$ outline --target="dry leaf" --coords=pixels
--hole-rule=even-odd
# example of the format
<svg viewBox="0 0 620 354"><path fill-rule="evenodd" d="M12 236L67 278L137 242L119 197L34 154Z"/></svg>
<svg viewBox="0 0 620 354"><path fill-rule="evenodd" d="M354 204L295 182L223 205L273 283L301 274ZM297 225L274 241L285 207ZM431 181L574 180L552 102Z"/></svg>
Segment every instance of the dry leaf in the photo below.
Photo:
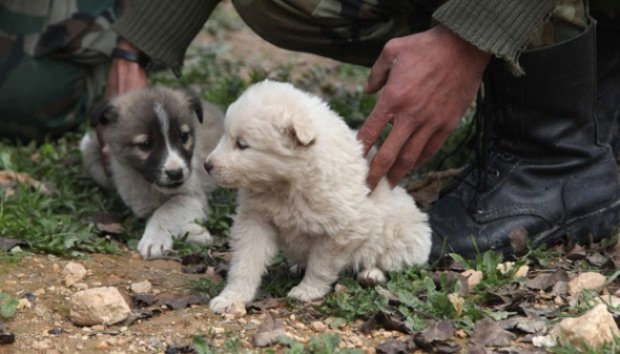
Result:
<svg viewBox="0 0 620 354"><path fill-rule="evenodd" d="M21 184L30 188L34 188L38 191L44 194L50 194L53 192L53 188L49 185L41 182L33 178L25 173L20 173L8 170L0 170L0 187L7 189L7 193L9 196L15 193L16 185Z"/></svg>
<svg viewBox="0 0 620 354"><path fill-rule="evenodd" d="M377 354L405 354L412 353L416 347L414 342L411 337L405 341L398 340L398 339L391 338L378 345L375 349Z"/></svg>
<svg viewBox="0 0 620 354"><path fill-rule="evenodd" d="M451 302L455 311L458 317L462 313L463 307L465 301L459 294L455 293L452 293L448 295L449 302L450 301Z"/></svg>
<svg viewBox="0 0 620 354"><path fill-rule="evenodd" d="M271 312L267 312L266 316L262 323L261 323L253 337L254 345L258 347L264 347L273 344L277 342L279 337L286 336L286 332L284 331L282 323L274 317L274 316Z"/></svg>
<svg viewBox="0 0 620 354"><path fill-rule="evenodd" d="M516 337L514 334L503 329L497 322L490 318L484 318L476 323L474 329L471 342L474 343L486 346L500 347L505 346L509 346Z"/></svg>

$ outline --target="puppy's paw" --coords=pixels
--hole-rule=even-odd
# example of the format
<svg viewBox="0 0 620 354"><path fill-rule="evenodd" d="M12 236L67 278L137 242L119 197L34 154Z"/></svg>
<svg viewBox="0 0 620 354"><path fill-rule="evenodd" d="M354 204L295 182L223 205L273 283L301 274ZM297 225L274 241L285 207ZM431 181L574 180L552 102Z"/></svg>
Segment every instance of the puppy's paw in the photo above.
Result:
<svg viewBox="0 0 620 354"><path fill-rule="evenodd" d="M368 268L370 269L365 269L361 271L357 274L357 280L363 285L370 286L385 283L387 279L386 278L384 272L377 268Z"/></svg>
<svg viewBox="0 0 620 354"><path fill-rule="evenodd" d="M187 225L184 232L187 236L186 241L192 243L200 245L205 245L211 243L213 239L209 231L200 225L195 223L192 223Z"/></svg>
<svg viewBox="0 0 620 354"><path fill-rule="evenodd" d="M303 302L307 302L321 298L327 294L331 289L328 287L315 287L309 286L305 284L299 284L291 289L287 295L287 297L298 300Z"/></svg>
<svg viewBox="0 0 620 354"><path fill-rule="evenodd" d="M245 306L243 302L230 295L222 294L212 299L209 303L209 307L211 311L217 314L230 313L236 313L241 311L242 308L245 312Z"/></svg>
<svg viewBox="0 0 620 354"><path fill-rule="evenodd" d="M172 249L173 243L172 236L163 232L158 233L145 231L145 232L137 246L138 251L143 258L146 259L162 256Z"/></svg>

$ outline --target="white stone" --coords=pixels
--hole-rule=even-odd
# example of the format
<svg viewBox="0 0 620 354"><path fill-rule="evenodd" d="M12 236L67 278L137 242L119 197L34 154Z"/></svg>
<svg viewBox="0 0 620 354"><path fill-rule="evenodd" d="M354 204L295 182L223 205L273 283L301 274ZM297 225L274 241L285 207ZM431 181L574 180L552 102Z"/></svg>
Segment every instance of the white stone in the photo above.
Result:
<svg viewBox="0 0 620 354"><path fill-rule="evenodd" d="M310 323L310 327L313 331L317 332L321 332L325 331L327 327L326 326L323 322L319 321L314 321Z"/></svg>
<svg viewBox="0 0 620 354"><path fill-rule="evenodd" d="M475 287L480 283L483 277L483 273L480 271L475 270L471 269L468 269L461 273L461 276L465 278L467 282L468 286L468 291L473 292Z"/></svg>
<svg viewBox="0 0 620 354"><path fill-rule="evenodd" d="M227 312L237 317L240 317L246 315L247 312L244 304L238 302L234 302L231 306L230 311Z"/></svg>
<svg viewBox="0 0 620 354"><path fill-rule="evenodd" d="M515 263L513 262L505 262L497 265L496 268L503 276L513 269Z"/></svg>
<svg viewBox="0 0 620 354"><path fill-rule="evenodd" d="M130 286L130 290L134 293L138 294L143 293L149 293L152 289L152 285L148 280L144 280L144 281L133 283Z"/></svg>
<svg viewBox="0 0 620 354"><path fill-rule="evenodd" d="M574 296L584 289L596 291L600 291L603 287L606 281L606 277L600 273L592 272L585 272L573 279L568 283L568 292L570 296Z"/></svg>
<svg viewBox="0 0 620 354"><path fill-rule="evenodd" d="M108 325L117 323L126 319L131 311L125 300L119 291L113 287L100 287L79 291L72 296L70 306L70 317L72 322L78 325L82 325L89 326L101 324Z"/></svg>
<svg viewBox="0 0 620 354"><path fill-rule="evenodd" d="M553 347L557 345L556 338L552 335L548 335L544 336L536 336L532 338L532 345L538 348L549 348Z"/></svg>
<svg viewBox="0 0 620 354"><path fill-rule="evenodd" d="M85 267L78 263L72 262L68 262L65 266L62 273L64 282L66 286L71 286L76 283L84 279L87 274L87 271Z"/></svg>
<svg viewBox="0 0 620 354"><path fill-rule="evenodd" d="M580 347L584 344L592 348L596 348L605 342L612 341L614 336L620 336L620 331L617 326L611 313L609 313L605 304L599 304L581 316L573 318L566 318L562 320L553 332L560 343L569 344Z"/></svg>

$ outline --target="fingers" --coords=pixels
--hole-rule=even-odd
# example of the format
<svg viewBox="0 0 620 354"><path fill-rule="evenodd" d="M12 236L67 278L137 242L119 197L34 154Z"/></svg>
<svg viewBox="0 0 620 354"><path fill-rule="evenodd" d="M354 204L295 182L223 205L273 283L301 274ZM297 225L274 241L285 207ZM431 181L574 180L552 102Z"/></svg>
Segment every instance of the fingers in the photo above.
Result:
<svg viewBox="0 0 620 354"><path fill-rule="evenodd" d="M415 127L411 124L411 120L400 119L395 121L394 126L392 130L374 157L370 165L368 179L367 179L369 187L373 189L378 183L392 168L395 162L402 152L402 147L409 141Z"/></svg>
<svg viewBox="0 0 620 354"><path fill-rule="evenodd" d="M420 129L412 134L409 139L401 150L398 156L387 174L388 181L392 187L396 186L407 174L411 170L421 165L437 153L447 138L449 134L442 130L430 131L424 129Z"/></svg>
<svg viewBox="0 0 620 354"><path fill-rule="evenodd" d="M396 59L393 56L388 58L389 54L388 55L385 51L380 54L380 56L372 67L365 87L364 89L366 93L375 93L384 86L387 81L391 67Z"/></svg>
<svg viewBox="0 0 620 354"><path fill-rule="evenodd" d="M388 123L393 119L393 114L389 113L384 107L385 96L380 96L372 111L359 130L357 136L358 140L362 142L364 149L363 153L365 157L375 143Z"/></svg>

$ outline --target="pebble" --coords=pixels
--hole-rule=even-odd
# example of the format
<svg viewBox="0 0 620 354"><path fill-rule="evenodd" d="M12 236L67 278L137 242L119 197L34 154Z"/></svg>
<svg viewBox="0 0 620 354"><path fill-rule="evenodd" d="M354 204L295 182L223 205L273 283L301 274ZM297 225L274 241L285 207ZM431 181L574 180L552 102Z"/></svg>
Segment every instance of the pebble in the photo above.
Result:
<svg viewBox="0 0 620 354"><path fill-rule="evenodd" d="M32 307L32 304L28 299L24 298L20 298L18 304L17 308L20 310L28 309Z"/></svg>
<svg viewBox="0 0 620 354"><path fill-rule="evenodd" d="M71 297L70 308L70 318L73 323L79 325L90 326L100 324L114 324L126 319L131 311L128 305L123 297L117 289L113 287L103 287L99 288L94 288L80 291L76 293Z"/></svg>
<svg viewBox="0 0 620 354"><path fill-rule="evenodd" d="M317 332L321 332L325 331L327 327L323 322L319 321L314 321L310 323L310 327L313 331Z"/></svg>
<svg viewBox="0 0 620 354"><path fill-rule="evenodd" d="M62 273L63 277L64 284L67 286L71 286L76 283L79 282L85 278L87 274L86 268L82 265L78 263L74 262L70 262L65 265Z"/></svg>
<svg viewBox="0 0 620 354"><path fill-rule="evenodd" d="M130 286L130 290L134 293L138 294L145 293L149 293L152 289L152 285L148 280L144 280L144 281L133 283Z"/></svg>
<svg viewBox="0 0 620 354"><path fill-rule="evenodd" d="M109 346L107 342L102 340L103 341L99 341L96 345L96 348L101 350L105 350L109 348Z"/></svg>
<svg viewBox="0 0 620 354"><path fill-rule="evenodd" d="M562 343L568 344L568 343L581 348L584 344L592 348L596 348L605 342L612 341L614 337L620 336L620 331L611 313L608 312L606 304L598 304L580 317L570 318L564 318L554 330L557 334L556 338Z"/></svg>
<svg viewBox="0 0 620 354"><path fill-rule="evenodd" d="M600 273L592 272L585 272L573 279L568 283L568 291L569 295L573 296L579 293L582 289L586 289L596 291L600 291L603 287L606 281L606 277Z"/></svg>
<svg viewBox="0 0 620 354"><path fill-rule="evenodd" d="M467 282L469 291L473 292L475 287L480 283L483 277L483 273L480 271L475 270L471 269L468 269L461 273L461 276L465 278Z"/></svg>

